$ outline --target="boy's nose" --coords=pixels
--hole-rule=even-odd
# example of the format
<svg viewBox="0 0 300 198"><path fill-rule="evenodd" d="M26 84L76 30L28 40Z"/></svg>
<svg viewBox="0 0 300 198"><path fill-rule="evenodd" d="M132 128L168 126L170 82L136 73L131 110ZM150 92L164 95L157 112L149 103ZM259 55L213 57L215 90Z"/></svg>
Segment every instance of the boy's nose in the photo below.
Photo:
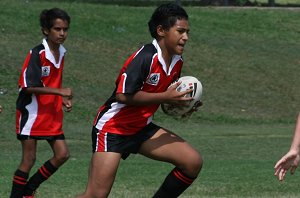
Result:
<svg viewBox="0 0 300 198"><path fill-rule="evenodd" d="M184 41L185 40L188 40L189 38L187 33L186 32L183 36Z"/></svg>
<svg viewBox="0 0 300 198"><path fill-rule="evenodd" d="M63 35L67 32L64 30L60 30L59 34L60 32L60 35Z"/></svg>

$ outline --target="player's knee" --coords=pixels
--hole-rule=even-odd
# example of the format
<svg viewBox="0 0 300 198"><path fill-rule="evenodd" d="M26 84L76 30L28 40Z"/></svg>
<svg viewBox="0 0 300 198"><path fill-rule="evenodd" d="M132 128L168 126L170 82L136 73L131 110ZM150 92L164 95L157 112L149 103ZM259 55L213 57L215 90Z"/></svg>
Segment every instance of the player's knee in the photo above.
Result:
<svg viewBox="0 0 300 198"><path fill-rule="evenodd" d="M29 154L25 154L22 159L21 164L21 166L27 170L30 170L33 166L34 165L36 160L36 156L35 153L27 153Z"/></svg>
<svg viewBox="0 0 300 198"><path fill-rule="evenodd" d="M202 168L203 164L203 160L200 154L199 153L197 157L195 161L194 159L194 170L196 171L197 175L198 175Z"/></svg>
<svg viewBox="0 0 300 198"><path fill-rule="evenodd" d="M184 169L187 175L191 177L197 177L200 172L203 165L203 160L200 154L199 153L195 153L186 158L186 161L184 165Z"/></svg>
<svg viewBox="0 0 300 198"><path fill-rule="evenodd" d="M69 151L66 151L62 153L59 157L60 160L64 162L68 160L70 158L70 154Z"/></svg>
<svg viewBox="0 0 300 198"><path fill-rule="evenodd" d="M70 154L68 150L66 150L55 154L55 158L58 163L58 164L62 164L66 162L70 157Z"/></svg>

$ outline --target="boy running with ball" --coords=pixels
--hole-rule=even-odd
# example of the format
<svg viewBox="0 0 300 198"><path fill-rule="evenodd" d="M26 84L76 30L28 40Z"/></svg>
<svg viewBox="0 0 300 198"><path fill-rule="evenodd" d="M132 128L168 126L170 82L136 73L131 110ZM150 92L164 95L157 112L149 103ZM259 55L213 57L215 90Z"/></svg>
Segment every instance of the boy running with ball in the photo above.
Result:
<svg viewBox="0 0 300 198"><path fill-rule="evenodd" d="M138 153L152 159L173 164L174 168L166 177L159 189L155 192L154 197L175 198L182 194L193 182L197 178L202 166L202 159L197 150L180 137L172 132L153 123L152 120L154 114L162 103L171 103L181 105L192 98L183 97L192 90L181 92L175 91L180 83L176 83L169 88L172 82L180 77L183 61L181 56L188 38L189 29L188 16L184 9L175 3L160 5L154 12L148 24L151 35L154 39L152 43L146 44L128 58L120 71L116 81L116 87L111 97L100 108L94 122L92 133L92 142L93 152L90 169L88 182L85 193L79 196L81 198L101 198L108 197L114 181L121 158L125 159L132 153Z"/></svg>

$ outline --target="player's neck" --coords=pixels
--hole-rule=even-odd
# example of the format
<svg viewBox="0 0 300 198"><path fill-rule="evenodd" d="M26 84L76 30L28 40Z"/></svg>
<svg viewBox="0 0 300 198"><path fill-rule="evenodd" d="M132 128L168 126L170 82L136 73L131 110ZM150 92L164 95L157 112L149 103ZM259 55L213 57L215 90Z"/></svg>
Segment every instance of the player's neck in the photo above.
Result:
<svg viewBox="0 0 300 198"><path fill-rule="evenodd" d="M163 57L165 63L166 65L168 69L170 65L172 60L172 56L169 54L167 50L162 50L162 59Z"/></svg>
<svg viewBox="0 0 300 198"><path fill-rule="evenodd" d="M55 43L50 41L51 40L47 40L48 45L51 51L59 51L60 44Z"/></svg>
<svg viewBox="0 0 300 198"><path fill-rule="evenodd" d="M58 63L59 61L60 52L59 51L60 44L56 44L48 41L48 44L49 48L55 59L55 62Z"/></svg>

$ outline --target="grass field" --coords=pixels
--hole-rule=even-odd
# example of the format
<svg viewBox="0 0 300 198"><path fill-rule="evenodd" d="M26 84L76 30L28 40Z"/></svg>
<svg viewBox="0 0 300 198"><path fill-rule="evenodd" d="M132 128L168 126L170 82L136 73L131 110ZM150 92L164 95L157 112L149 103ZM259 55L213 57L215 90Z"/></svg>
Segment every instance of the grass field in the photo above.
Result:
<svg viewBox="0 0 300 198"><path fill-rule="evenodd" d="M292 177L288 176L285 182L279 183L273 175L273 167L277 159L288 150L300 104L300 55L300 9L230 9L187 7L190 18L190 39L184 55L185 63L182 75L194 75L200 79L204 87L203 108L188 120L177 120L166 116L160 110L155 116L155 121L182 136L200 151L204 159L204 165L200 177L182 197L300 197L299 173ZM67 3L9 0L1 0L0 5L1 9L0 20L0 88L6 89L7 93L0 96L0 104L5 108L0 118L0 197L9 197L12 176L20 160L21 155L20 146L14 135L15 102L17 95L17 82L22 64L29 49L41 42L42 36L38 22L38 15L42 9L56 6L67 10L72 18L70 33L65 45L68 50L65 64L64 85L72 87L75 95L73 112L65 115L64 129L71 152L71 158L58 172L39 188L37 198L73 197L84 190L86 183L88 166L91 154L90 130L92 121L98 108L111 93L116 76L125 59L141 45L151 41L146 24L154 8L150 7L128 7L80 3ZM173 166L149 160L139 155L134 155L122 162L110 197L124 198L150 197ZM38 157L35 169L51 156L50 147L42 141L38 148Z"/></svg>

